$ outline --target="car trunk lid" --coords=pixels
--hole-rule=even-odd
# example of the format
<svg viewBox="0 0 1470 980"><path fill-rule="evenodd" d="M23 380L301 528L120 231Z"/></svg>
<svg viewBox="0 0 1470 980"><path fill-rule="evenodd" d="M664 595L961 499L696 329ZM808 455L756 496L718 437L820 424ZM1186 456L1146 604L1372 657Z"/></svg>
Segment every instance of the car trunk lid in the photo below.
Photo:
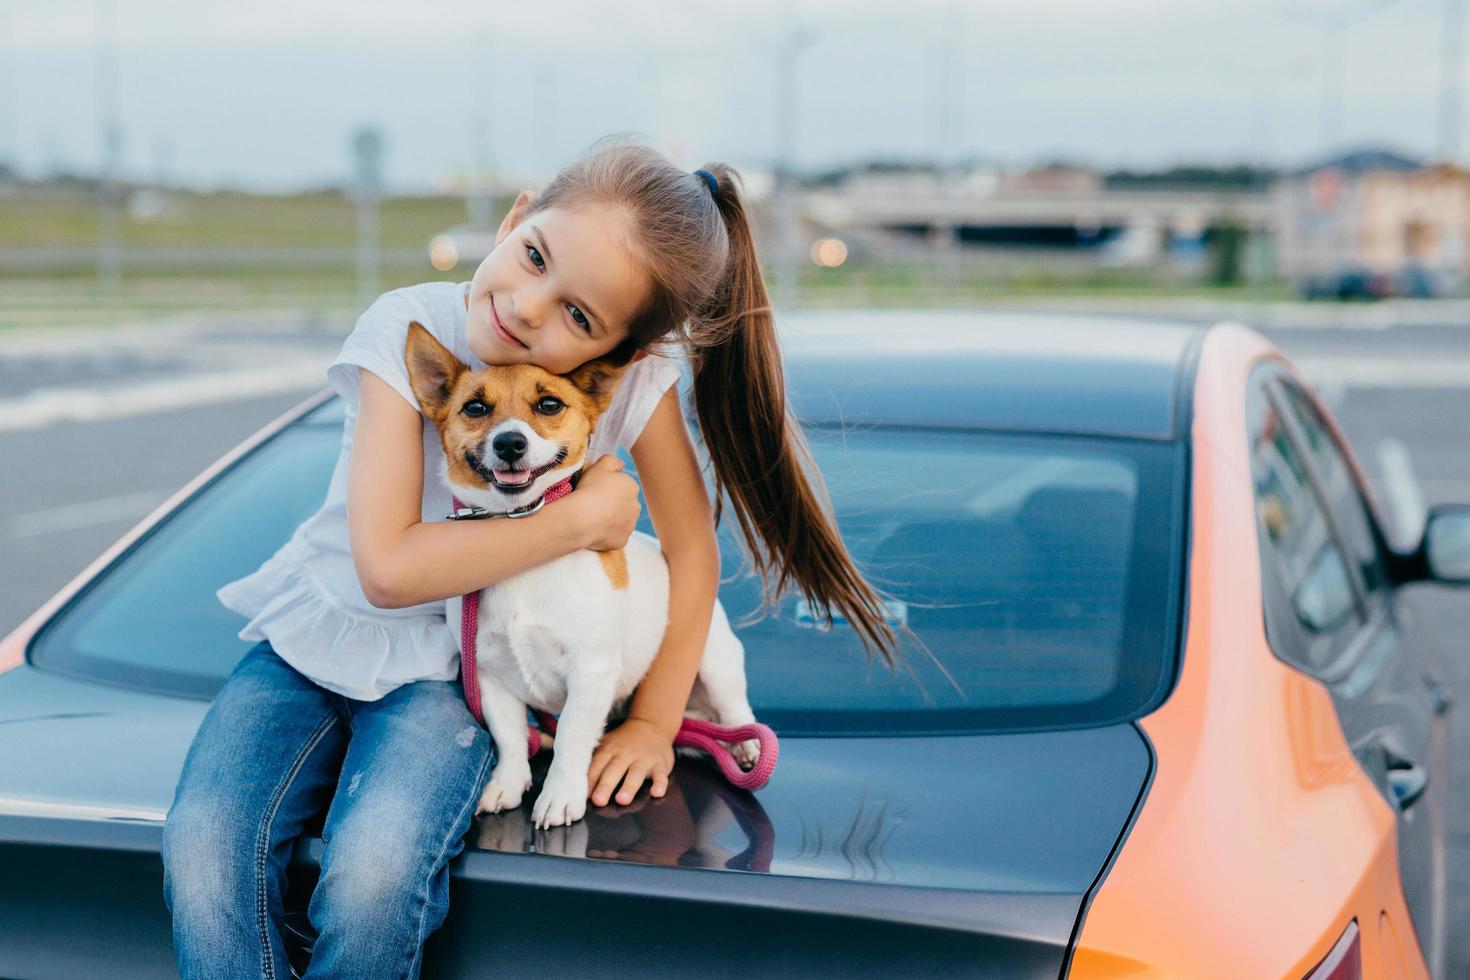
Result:
<svg viewBox="0 0 1470 980"><path fill-rule="evenodd" d="M1012 734L785 739L779 768L769 785L755 795L732 789L705 761L680 759L668 796L595 810L573 827L537 832L528 825L527 809L477 818L463 854L455 863L450 917L426 950L426 975L509 974L523 969L615 972L677 962L684 971L724 977L754 969L867 974L894 970L1058 976L1087 895L1111 856L1148 781L1151 753L1133 725ZM22 955L78 957L77 966L107 962L123 947L169 950L157 844L174 783L206 704L103 686L26 666L0 674L0 848L27 883L3 889L4 975L26 965ZM293 867L293 902L303 908L322 848L315 838L300 845ZM103 867L128 880L98 889Z"/></svg>

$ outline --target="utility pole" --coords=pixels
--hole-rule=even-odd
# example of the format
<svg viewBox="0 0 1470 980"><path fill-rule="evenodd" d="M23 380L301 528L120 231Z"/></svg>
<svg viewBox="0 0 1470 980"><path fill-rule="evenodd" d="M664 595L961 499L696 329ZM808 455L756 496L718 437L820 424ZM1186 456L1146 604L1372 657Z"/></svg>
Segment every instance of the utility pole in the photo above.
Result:
<svg viewBox="0 0 1470 980"><path fill-rule="evenodd" d="M1335 152L1337 143L1342 139L1342 122L1345 80L1344 52L1346 24L1340 20L1335 21L1329 17L1322 20L1323 70L1319 128L1319 139L1324 155Z"/></svg>
<svg viewBox="0 0 1470 980"><path fill-rule="evenodd" d="M0 136L0 166L8 165L13 172L18 174L21 162L21 147L18 94L19 76L15 66L16 59L11 57L0 68L0 124L4 124ZM12 14L0 12L0 39L19 48L12 29Z"/></svg>
<svg viewBox="0 0 1470 980"><path fill-rule="evenodd" d="M801 49L813 41L813 31L793 22L790 0L783 6L781 33L775 46L776 60L776 101L777 139L774 166L778 272L775 305L782 310L793 309L797 301L800 260L797 239L799 227L798 216L799 201L795 170L796 123L798 112L796 78L797 59Z"/></svg>
<svg viewBox="0 0 1470 980"><path fill-rule="evenodd" d="M1322 59L1319 128L1320 152L1325 159L1340 148L1336 145L1342 140L1346 80L1345 51L1347 28L1360 24L1394 4L1397 0L1353 0L1353 2L1332 4L1329 8L1314 3L1305 10L1284 7L1283 12L1289 19L1314 25L1321 30Z"/></svg>
<svg viewBox="0 0 1470 980"><path fill-rule="evenodd" d="M1438 147L1439 155L1443 163L1456 164L1461 152L1461 136L1464 108L1460 97L1464 86L1465 21L1466 7L1465 0L1443 0L1441 35L1442 39Z"/></svg>
<svg viewBox="0 0 1470 980"><path fill-rule="evenodd" d="M1268 78L1258 71L1252 88L1253 99L1251 151L1246 159L1254 159L1255 175L1251 178L1247 198L1270 199L1274 152L1274 105L1270 99L1276 80L1274 71ZM1258 306L1265 301L1264 291L1274 271L1267 262L1270 246L1270 235L1249 217L1247 212L1245 275L1249 295Z"/></svg>
<svg viewBox="0 0 1470 980"><path fill-rule="evenodd" d="M493 46L493 35L486 29L478 32L478 41L474 49L474 71L471 91L472 101L469 116L474 122L476 136L474 173L466 190L466 218L471 225L484 228L494 226L494 194L491 184L492 176L493 120L495 115L496 81L497 74Z"/></svg>
<svg viewBox="0 0 1470 980"><path fill-rule="evenodd" d="M118 83L115 0L98 0L94 9L97 40L95 74L102 156L97 189L98 225L96 248L96 272L99 291L108 295L118 294L121 284L121 214L122 198L119 175L122 147L122 132L117 109Z"/></svg>
<svg viewBox="0 0 1470 980"><path fill-rule="evenodd" d="M356 242L356 282L357 304L359 311L371 304L379 292L379 203L381 191L381 167L383 139L379 131L369 127L361 127L352 136L352 148L355 160L355 175L354 196L356 204L357 233Z"/></svg>
<svg viewBox="0 0 1470 980"><path fill-rule="evenodd" d="M555 173L560 168L558 148L559 94L558 81L560 75L552 58L543 58L536 61L534 103L536 114L536 137L539 144L536 165L538 171Z"/></svg>
<svg viewBox="0 0 1470 980"><path fill-rule="evenodd" d="M934 161L941 173L957 170L964 161L963 145L964 135L964 107L963 46L966 36L966 22L965 11L959 0L951 0L940 19L942 35L938 40L937 74L939 90L935 99L936 110L940 113L937 128L938 138Z"/></svg>
<svg viewBox="0 0 1470 980"><path fill-rule="evenodd" d="M936 199L945 214L937 219L931 235L938 252L933 258L939 284L944 291L959 289L963 278L964 265L959 224L956 213L959 203L953 199L961 189L963 114L961 55L965 29L964 11L957 0L951 0L939 20L942 35L938 40L938 90L934 101L939 113L936 144L933 161Z"/></svg>

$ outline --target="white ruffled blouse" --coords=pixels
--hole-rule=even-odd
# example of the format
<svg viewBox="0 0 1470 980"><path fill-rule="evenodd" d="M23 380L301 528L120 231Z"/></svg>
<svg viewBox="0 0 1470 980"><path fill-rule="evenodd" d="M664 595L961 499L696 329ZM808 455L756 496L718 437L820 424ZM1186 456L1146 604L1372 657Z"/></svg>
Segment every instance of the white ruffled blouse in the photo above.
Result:
<svg viewBox="0 0 1470 980"><path fill-rule="evenodd" d="M249 619L238 635L246 641L268 640L284 660L321 687L358 700L377 700L403 684L423 679L448 680L459 676L457 637L447 622L443 600L399 609L374 608L364 596L352 562L347 523L347 482L358 404L359 368L373 371L418 411L403 359L409 321L417 320L471 368L485 367L469 350L465 330L468 283L427 283L387 292L362 314L327 373L327 381L346 403L341 448L323 506L297 528L291 539L253 574L223 586L216 595L225 607ZM588 461L634 444L661 397L680 377L679 361L652 354L630 365L592 437ZM441 478L442 449L434 426L425 419L423 521L440 520L450 511L450 495Z"/></svg>

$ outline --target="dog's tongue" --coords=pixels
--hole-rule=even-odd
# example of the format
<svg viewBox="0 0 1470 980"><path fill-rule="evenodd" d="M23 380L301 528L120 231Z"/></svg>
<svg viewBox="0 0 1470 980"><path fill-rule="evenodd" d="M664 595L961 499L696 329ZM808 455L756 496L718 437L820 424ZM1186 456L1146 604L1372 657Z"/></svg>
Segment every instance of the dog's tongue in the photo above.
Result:
<svg viewBox="0 0 1470 980"><path fill-rule="evenodd" d="M524 485L530 481L532 474L530 470L510 470L508 471L495 471L495 477L496 481L504 485Z"/></svg>

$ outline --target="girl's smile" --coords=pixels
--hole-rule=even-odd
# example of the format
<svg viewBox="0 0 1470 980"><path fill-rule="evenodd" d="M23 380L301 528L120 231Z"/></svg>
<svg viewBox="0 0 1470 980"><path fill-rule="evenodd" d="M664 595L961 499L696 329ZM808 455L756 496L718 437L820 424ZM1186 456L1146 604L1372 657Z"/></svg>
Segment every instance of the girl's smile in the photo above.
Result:
<svg viewBox="0 0 1470 980"><path fill-rule="evenodd" d="M524 349L529 349L528 346L510 334L501 321L497 312L493 295L489 295L489 300L493 326L502 339L506 342Z"/></svg>

